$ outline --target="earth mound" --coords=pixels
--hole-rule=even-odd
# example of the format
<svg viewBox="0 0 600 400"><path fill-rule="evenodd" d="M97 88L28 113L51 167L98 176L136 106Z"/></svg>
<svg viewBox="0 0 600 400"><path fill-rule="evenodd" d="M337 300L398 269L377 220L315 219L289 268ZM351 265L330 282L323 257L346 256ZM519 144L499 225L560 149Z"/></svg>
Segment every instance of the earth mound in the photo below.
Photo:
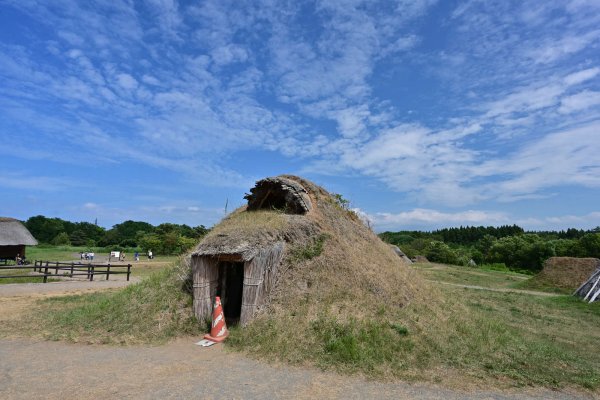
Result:
<svg viewBox="0 0 600 400"><path fill-rule="evenodd" d="M600 259L594 258L555 257L552 257L545 261L543 270L528 282L528 287L553 287L567 291L574 291L589 278L592 273L600 266Z"/></svg>

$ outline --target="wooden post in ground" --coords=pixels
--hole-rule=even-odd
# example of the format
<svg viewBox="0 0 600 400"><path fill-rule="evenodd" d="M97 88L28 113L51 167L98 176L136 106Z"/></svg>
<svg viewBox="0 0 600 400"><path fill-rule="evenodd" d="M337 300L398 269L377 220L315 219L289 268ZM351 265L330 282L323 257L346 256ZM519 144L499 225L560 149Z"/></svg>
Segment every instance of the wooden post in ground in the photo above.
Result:
<svg viewBox="0 0 600 400"><path fill-rule="evenodd" d="M95 266L91 264L90 265L90 271L91 269L90 277L90 281L93 281L93 279L95 271Z"/></svg>
<svg viewBox="0 0 600 400"><path fill-rule="evenodd" d="M74 267L74 263L72 261L71 264L71 273L70 277L73 278Z"/></svg>
<svg viewBox="0 0 600 400"><path fill-rule="evenodd" d="M130 279L131 267L133 265L129 264L127 266L127 281L131 280Z"/></svg>
<svg viewBox="0 0 600 400"><path fill-rule="evenodd" d="M106 278L106 280L109 280L110 269L110 265L111 264L107 265Z"/></svg>
<svg viewBox="0 0 600 400"><path fill-rule="evenodd" d="M48 263L47 261L46 266L44 272L44 278L43 282L45 283L47 282L48 270Z"/></svg>
<svg viewBox="0 0 600 400"><path fill-rule="evenodd" d="M59 262L58 261L56 262L55 275L58 275Z"/></svg>

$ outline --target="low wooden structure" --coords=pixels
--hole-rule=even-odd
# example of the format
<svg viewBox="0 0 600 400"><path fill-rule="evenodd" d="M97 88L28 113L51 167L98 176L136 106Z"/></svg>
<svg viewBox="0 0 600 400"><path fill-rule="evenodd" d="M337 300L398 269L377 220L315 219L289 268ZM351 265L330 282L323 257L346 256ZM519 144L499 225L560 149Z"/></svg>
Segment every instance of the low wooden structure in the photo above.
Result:
<svg viewBox="0 0 600 400"><path fill-rule="evenodd" d="M122 265L116 265L104 264L55 262L36 260L33 265L0 266L0 279L19 278L33 278L38 277L42 278L43 283L47 282L48 277L69 278L83 278L92 282L95 275L108 280L111 275L125 275L128 282L130 279L132 264ZM12 274L4 275L5 273L16 270L17 274ZM28 269L32 270L33 274L24 274Z"/></svg>
<svg viewBox="0 0 600 400"><path fill-rule="evenodd" d="M284 242L279 242L272 245L257 249L256 254L249 256L243 253L231 254L212 254L208 252L196 253L192 260L194 299L194 309L196 317L201 319L210 317L215 296L220 295L226 318L233 322L238 322L243 325L250 321L260 306L264 304L267 296L277 275L284 248Z"/></svg>
<svg viewBox="0 0 600 400"><path fill-rule="evenodd" d="M574 295L578 296L591 303L595 301L600 301L600 265L591 276L575 291Z"/></svg>
<svg viewBox="0 0 600 400"><path fill-rule="evenodd" d="M15 260L17 256L23 258L26 253L26 246L37 245L37 241L22 223L16 219L5 217L0 217L0 259L10 259Z"/></svg>
<svg viewBox="0 0 600 400"><path fill-rule="evenodd" d="M225 232L215 228L197 247L191 257L193 280L194 310L196 317L201 320L210 318L215 296L220 296L225 316L229 323L247 324L268 299L269 294L280 273L280 267L289 237L269 224L270 218L293 227L302 226L301 232L306 232L308 236L315 232L305 215L313 208L307 191L301 183L291 178L282 176L260 180L247 196L248 206L236 211L224 221L224 225L231 228ZM254 225L249 225L247 220L252 220Z"/></svg>

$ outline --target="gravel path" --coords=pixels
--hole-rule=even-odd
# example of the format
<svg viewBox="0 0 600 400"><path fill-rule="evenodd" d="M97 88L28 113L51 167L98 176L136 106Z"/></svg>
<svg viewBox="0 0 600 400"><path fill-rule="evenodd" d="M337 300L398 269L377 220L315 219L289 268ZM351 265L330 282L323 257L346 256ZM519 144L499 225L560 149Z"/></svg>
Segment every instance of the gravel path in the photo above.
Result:
<svg viewBox="0 0 600 400"><path fill-rule="evenodd" d="M140 346L124 347L96 346L15 339L0 339L0 398L5 399L181 399L201 398L206 399L311 399L315 398L338 399L514 399L593 399L584 394L539 390L525 390L517 392L455 391L428 385L414 385L403 383L378 383L366 381L360 378L341 376L316 370L264 364L233 353L224 352L219 344L206 349L194 345L195 338L177 340L167 345L154 347Z"/></svg>

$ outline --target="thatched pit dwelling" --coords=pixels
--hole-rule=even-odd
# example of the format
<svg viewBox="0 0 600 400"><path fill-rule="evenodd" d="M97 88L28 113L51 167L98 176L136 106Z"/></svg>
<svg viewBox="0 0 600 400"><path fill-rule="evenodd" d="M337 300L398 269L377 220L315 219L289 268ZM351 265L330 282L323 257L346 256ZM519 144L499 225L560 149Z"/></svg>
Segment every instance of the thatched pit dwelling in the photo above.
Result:
<svg viewBox="0 0 600 400"><path fill-rule="evenodd" d="M282 228L292 223L296 229L309 235L316 230L309 222L306 216L312 209L312 204L307 191L299 182L289 177L282 176L259 180L249 194L244 197L248 200L248 205L235 211L205 238L192 254L192 265L195 315L201 320L211 316L213 300L217 295L221 297L225 315L229 321L245 324L249 321L260 306L264 304L272 287L278 276L286 241L291 241L290 232L285 232Z"/></svg>
<svg viewBox="0 0 600 400"><path fill-rule="evenodd" d="M38 245L37 241L20 221L14 218L0 217L0 259L15 259L18 254L21 258L26 254L26 245Z"/></svg>
<svg viewBox="0 0 600 400"><path fill-rule="evenodd" d="M257 316L257 312L268 308L295 307L282 304L308 295L327 296L335 291L352 292L365 301L370 300L370 295L390 293L384 300L400 304L406 303L413 295L415 286L410 279L400 278L407 284L399 288L391 282L410 273L401 259L350 211L346 210L323 188L296 176L284 175L260 180L246 197L249 203L230 214L207 235L191 254L195 316L200 320L210 318L215 295L221 296L226 319L245 325ZM396 275L391 280L389 274Z"/></svg>

